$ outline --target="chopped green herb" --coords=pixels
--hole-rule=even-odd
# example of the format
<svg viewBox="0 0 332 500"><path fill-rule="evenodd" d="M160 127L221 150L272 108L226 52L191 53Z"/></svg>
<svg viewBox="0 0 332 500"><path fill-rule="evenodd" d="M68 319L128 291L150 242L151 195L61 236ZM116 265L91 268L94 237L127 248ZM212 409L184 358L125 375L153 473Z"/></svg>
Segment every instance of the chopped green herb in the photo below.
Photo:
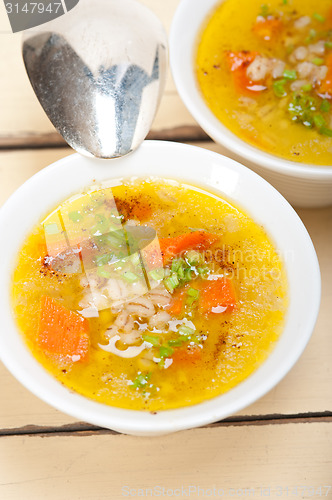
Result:
<svg viewBox="0 0 332 500"><path fill-rule="evenodd" d="M181 325L178 329L178 332L185 336L185 337L189 337L195 333L195 330L185 325Z"/></svg>
<svg viewBox="0 0 332 500"><path fill-rule="evenodd" d="M316 38L317 34L316 30L312 29L310 29L309 34L307 38L305 40L306 43L310 43Z"/></svg>
<svg viewBox="0 0 332 500"><path fill-rule="evenodd" d="M283 5L287 5L288 4L288 0L282 0Z"/></svg>
<svg viewBox="0 0 332 500"><path fill-rule="evenodd" d="M311 84L309 83L307 84L306 84L302 86L302 90L305 92L310 92L313 88Z"/></svg>
<svg viewBox="0 0 332 500"><path fill-rule="evenodd" d="M130 256L131 263L132 263L135 268L137 266L140 265L140 257L138 252L136 252Z"/></svg>
<svg viewBox="0 0 332 500"><path fill-rule="evenodd" d="M325 43L325 47L328 49L332 49L332 41L326 41Z"/></svg>
<svg viewBox="0 0 332 500"><path fill-rule="evenodd" d="M284 86L287 81L286 79L280 79L282 80L278 80L273 83L273 89L276 96L280 98L287 96L287 93Z"/></svg>
<svg viewBox="0 0 332 500"><path fill-rule="evenodd" d="M198 252L194 250L191 250L186 253L186 259L188 263L192 266L199 264L201 260L201 254Z"/></svg>
<svg viewBox="0 0 332 500"><path fill-rule="evenodd" d="M111 276L111 274L105 269L101 267L98 267L97 270L97 275L103 278L109 279Z"/></svg>
<svg viewBox="0 0 332 500"><path fill-rule="evenodd" d="M171 357L174 351L171 347L163 346L161 346L159 350L159 357L162 359Z"/></svg>
<svg viewBox="0 0 332 500"><path fill-rule="evenodd" d="M198 290L194 288L189 288L187 293L188 293L189 296L194 298L196 301L199 297L199 293L200 294L199 290Z"/></svg>
<svg viewBox="0 0 332 500"><path fill-rule="evenodd" d="M158 281L163 279L165 275L164 269L162 268L158 269L156 269L149 272L149 275L153 280Z"/></svg>
<svg viewBox="0 0 332 500"><path fill-rule="evenodd" d="M164 284L168 291L171 292L179 285L179 281L177 276L174 272L173 274L164 280Z"/></svg>
<svg viewBox="0 0 332 500"><path fill-rule="evenodd" d="M138 276L134 273L130 271L126 271L123 273L123 277L127 282L132 283L133 283L139 279L139 276Z"/></svg>
<svg viewBox="0 0 332 500"><path fill-rule="evenodd" d="M313 59L312 60L311 62L316 65L318 66L322 66L324 63L324 59L317 57Z"/></svg>
<svg viewBox="0 0 332 500"><path fill-rule="evenodd" d="M264 17L268 17L269 13L270 13L270 9L268 5L266 4L262 4L260 7L260 15Z"/></svg>
<svg viewBox="0 0 332 500"><path fill-rule="evenodd" d="M106 254L102 255L97 255L95 259L96 264L98 267L107 264L111 261L113 254Z"/></svg>
<svg viewBox="0 0 332 500"><path fill-rule="evenodd" d="M283 75L285 79L290 80L296 80L297 78L297 74L296 70L295 70L288 69L284 71Z"/></svg>
<svg viewBox="0 0 332 500"><path fill-rule="evenodd" d="M332 129L331 129L327 127L323 126L320 130L320 133L323 135L330 137L332 137Z"/></svg>
<svg viewBox="0 0 332 500"><path fill-rule="evenodd" d="M144 387L147 383L151 376L151 373L144 374L140 373L133 382L132 387L136 389L139 389Z"/></svg>
<svg viewBox="0 0 332 500"><path fill-rule="evenodd" d="M325 120L321 114L315 114L313 118L314 123L316 127L320 130L322 127L326 125L326 121Z"/></svg>
<svg viewBox="0 0 332 500"><path fill-rule="evenodd" d="M293 121L297 121L301 123L307 127L312 127L314 122L313 121L313 111L317 111L317 101L312 97L308 95L304 94L294 94L292 101L289 103L288 110L291 115Z"/></svg>
<svg viewBox="0 0 332 500"><path fill-rule="evenodd" d="M324 23L326 19L324 16L318 13L314 13L313 16L314 19L322 23Z"/></svg>
<svg viewBox="0 0 332 500"><path fill-rule="evenodd" d="M199 267L197 268L197 272L201 275L207 274L209 272L209 268L206 266L204 267Z"/></svg>
<svg viewBox="0 0 332 500"><path fill-rule="evenodd" d="M74 222L79 222L83 217L83 215L78 211L71 211L73 212L69 212L68 215L69 219L73 221Z"/></svg>
<svg viewBox="0 0 332 500"><path fill-rule="evenodd" d="M177 347L182 346L183 342L184 341L179 338L177 339L172 339L168 341L168 345L171 347L174 346L172 347Z"/></svg>
<svg viewBox="0 0 332 500"><path fill-rule="evenodd" d="M142 339L147 342L153 345L154 346L159 346L160 344L160 338L156 336L152 336L147 334L143 334L145 335L142 335Z"/></svg>
<svg viewBox="0 0 332 500"><path fill-rule="evenodd" d="M331 110L331 106L330 102L326 99L324 99L321 104L320 108L322 112L329 112Z"/></svg>

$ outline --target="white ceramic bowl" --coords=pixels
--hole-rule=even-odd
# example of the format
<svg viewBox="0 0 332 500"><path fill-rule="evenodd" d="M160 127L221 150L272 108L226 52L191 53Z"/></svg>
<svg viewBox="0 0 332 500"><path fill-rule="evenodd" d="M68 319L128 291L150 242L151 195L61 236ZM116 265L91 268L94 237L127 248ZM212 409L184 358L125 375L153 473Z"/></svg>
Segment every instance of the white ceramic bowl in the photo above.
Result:
<svg viewBox="0 0 332 500"><path fill-rule="evenodd" d="M250 168L261 175L285 196L287 200L295 206L304 207L318 207L332 204L332 153L331 157L331 165L323 167L298 163L282 159L264 152L242 141L218 120L206 104L197 83L194 68L194 63L199 36L206 20L216 7L223 0L182 0L173 19L170 36L170 63L173 76L177 89L186 106L195 119L211 138L226 148L232 158L237 159Z"/></svg>
<svg viewBox="0 0 332 500"><path fill-rule="evenodd" d="M279 382L299 358L311 335L317 318L320 300L320 273L316 254L308 233L296 213L284 198L268 183L250 170L232 160L212 152L195 147L170 142L146 141L135 153L115 161L89 159L76 154L54 163L31 178L15 192L0 210L0 233L3 237L0 252L0 347L1 359L16 378L36 395L54 407L83 421L126 433L140 435L156 435L186 429L216 421L237 412L263 395ZM145 177L152 176L173 178L212 189L234 201L250 214L256 222L264 226L274 241L280 253L284 256L289 283L290 305L284 330L274 350L262 366L243 382L225 394L195 406L159 412L155 416L147 412L118 409L95 402L70 391L55 380L32 356L18 331L11 311L10 296L11 278L15 259L26 235L47 211L60 202L93 183L113 178L133 176Z"/></svg>

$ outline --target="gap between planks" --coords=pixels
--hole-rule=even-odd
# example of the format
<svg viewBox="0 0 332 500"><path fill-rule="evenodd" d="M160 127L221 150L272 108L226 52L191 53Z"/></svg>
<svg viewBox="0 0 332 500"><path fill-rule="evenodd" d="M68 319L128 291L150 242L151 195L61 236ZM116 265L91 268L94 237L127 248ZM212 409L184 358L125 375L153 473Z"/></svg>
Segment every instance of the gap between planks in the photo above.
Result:
<svg viewBox="0 0 332 500"><path fill-rule="evenodd" d="M0 136L0 150L34 149L57 148L62 148L68 145L59 133L55 132L51 133L41 134L30 134L8 135ZM152 131L149 132L147 139L152 140L170 140L178 142L194 142L211 140L207 134L198 126L180 126L175 128Z"/></svg>
<svg viewBox="0 0 332 500"><path fill-rule="evenodd" d="M202 426L202 428L210 428L236 426L256 426L282 424L307 423L325 423L332 422L332 412L326 411L316 413L312 412L293 415L289 415L275 414L259 416L241 416L229 417L224 420ZM23 427L10 429L0 429L0 437L11 436L37 435L41 437L62 435L81 436L86 435L115 434L119 434L118 432L81 422L60 426L44 426L28 425Z"/></svg>

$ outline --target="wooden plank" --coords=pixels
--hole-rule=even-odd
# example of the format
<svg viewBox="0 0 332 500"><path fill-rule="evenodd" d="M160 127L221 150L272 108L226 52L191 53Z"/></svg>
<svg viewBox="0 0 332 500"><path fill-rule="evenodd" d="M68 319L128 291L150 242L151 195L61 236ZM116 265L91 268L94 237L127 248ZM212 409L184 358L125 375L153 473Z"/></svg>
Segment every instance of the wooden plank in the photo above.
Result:
<svg viewBox="0 0 332 500"><path fill-rule="evenodd" d="M38 498L49 499L119 499L125 497L160 497L221 498L237 497L261 498L265 497L298 498L331 498L332 423L325 423L274 425L272 433L270 426L256 427L252 426L198 429L162 437L150 438L141 438L103 433L95 434L32 436L1 437L0 456L0 497L5 500L14 499L34 500Z"/></svg>
<svg viewBox="0 0 332 500"><path fill-rule="evenodd" d="M332 411L332 393L330 380L332 343L331 329L332 271L331 249L332 245L332 207L324 209L314 210L303 210L299 212L313 239L321 263L323 283L322 305L317 325L311 341L300 360L286 378L264 397L249 407L239 412L238 416L290 415ZM76 422L73 418L67 416L53 409L32 395L15 380L2 364L0 364L0 378L2 382L0 389L0 429L16 429L29 425L41 427L60 426ZM0 153L0 204L26 179L46 165L73 152L70 148L64 149L38 150ZM202 146L222 152L221 147L208 143L201 143Z"/></svg>
<svg viewBox="0 0 332 500"><path fill-rule="evenodd" d="M0 105L1 112L0 117L0 147L16 147L20 145L41 145L50 146L64 143L48 119L33 92L26 73L21 55L21 33L11 34L4 6L1 1L0 6ZM152 133L162 138L161 131L169 130L175 128L175 135L178 127L197 125L185 107L177 93L169 70L165 92L158 112L152 127ZM142 3L148 6L157 14L164 24L168 31L173 15L180 0L169 0L165 2L161 0L143 0ZM203 132L197 126L192 135L186 139L192 139Z"/></svg>

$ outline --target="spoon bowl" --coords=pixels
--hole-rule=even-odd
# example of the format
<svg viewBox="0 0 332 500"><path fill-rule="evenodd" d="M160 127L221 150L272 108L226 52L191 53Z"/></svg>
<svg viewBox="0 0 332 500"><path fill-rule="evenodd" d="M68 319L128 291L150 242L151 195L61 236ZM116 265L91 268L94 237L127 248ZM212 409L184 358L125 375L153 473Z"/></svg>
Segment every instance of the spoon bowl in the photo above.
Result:
<svg viewBox="0 0 332 500"><path fill-rule="evenodd" d="M22 49L25 66L32 86L44 110L55 127L70 146L83 155L101 158L116 158L128 154L139 146L150 130L165 84L167 69L167 38L163 27L158 18L148 9L135 0L81 0L75 8L62 17L25 32Z"/></svg>

